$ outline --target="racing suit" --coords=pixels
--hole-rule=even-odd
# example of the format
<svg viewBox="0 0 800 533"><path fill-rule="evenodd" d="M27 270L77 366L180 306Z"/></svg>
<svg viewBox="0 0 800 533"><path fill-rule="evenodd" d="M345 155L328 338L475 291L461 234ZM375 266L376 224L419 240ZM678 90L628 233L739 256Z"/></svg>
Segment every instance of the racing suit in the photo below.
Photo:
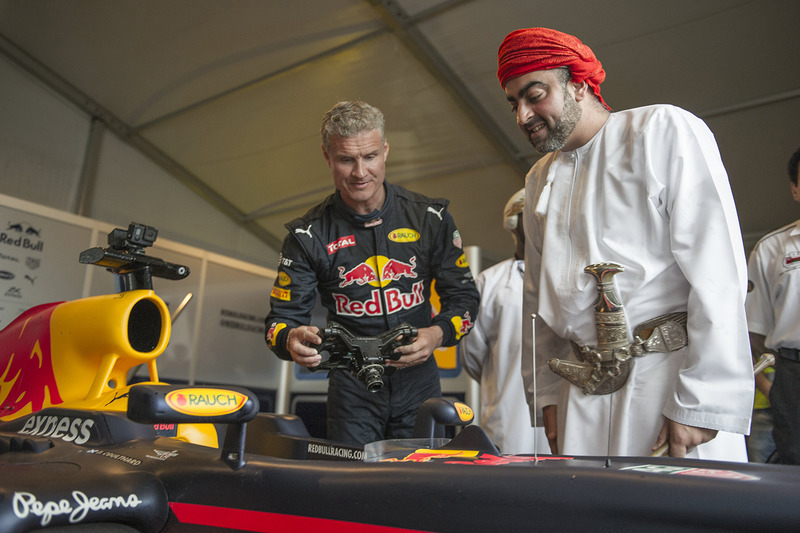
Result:
<svg viewBox="0 0 800 533"><path fill-rule="evenodd" d="M444 199L432 199L386 183L386 200L382 209L362 217L348 209L336 192L303 216L285 225L289 232L283 244L276 281L271 293L271 310L266 319L266 341L275 354L282 359L292 360L286 348L286 336L291 328L309 324L317 291L331 321L336 321L355 335L374 336L405 322L419 328L437 325L443 330L443 346L454 346L469 330L477 316L479 296L461 247L461 239ZM374 394L347 371L337 370L329 372L328 409L328 439L361 444L386 438L408 438L411 434L419 405L427 398L441 396L438 368L432 356L425 363L397 371L384 379L384 387ZM433 279L442 303L440 312L434 317L429 301Z"/></svg>

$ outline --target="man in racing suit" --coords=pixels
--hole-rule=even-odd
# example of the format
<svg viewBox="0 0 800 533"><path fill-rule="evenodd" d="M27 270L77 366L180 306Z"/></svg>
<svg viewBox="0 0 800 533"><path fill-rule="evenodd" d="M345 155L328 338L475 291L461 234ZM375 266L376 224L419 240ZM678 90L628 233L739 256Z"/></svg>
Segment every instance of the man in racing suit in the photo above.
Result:
<svg viewBox="0 0 800 533"><path fill-rule="evenodd" d="M276 281L271 293L271 310L266 319L266 341L277 356L310 368L319 365L321 357L312 345L322 343L318 327L309 325L317 290L330 320L336 321L355 335L374 336L405 322L418 328L418 336L412 343L397 349L400 359L387 363L398 370L384 378L384 386L377 392L369 392L365 385L345 370L330 371L327 407L328 439L361 445L375 440L411 437L419 405L428 398L441 396L438 368L432 354L437 347L454 345L468 332L477 316L479 296L461 248L461 238L444 200L428 198L385 182L385 164L389 146L384 137L383 116L379 110L363 102L340 102L324 116L322 127L323 154L332 171L336 192L298 219L286 224L289 232L283 244ZM433 279L442 303L441 311L433 317L429 299Z"/></svg>

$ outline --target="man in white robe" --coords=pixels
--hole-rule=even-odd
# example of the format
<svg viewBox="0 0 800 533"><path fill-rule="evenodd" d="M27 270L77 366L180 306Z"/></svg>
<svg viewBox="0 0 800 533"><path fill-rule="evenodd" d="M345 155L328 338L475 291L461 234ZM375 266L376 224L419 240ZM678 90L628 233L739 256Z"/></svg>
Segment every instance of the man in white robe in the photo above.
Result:
<svg viewBox="0 0 800 533"><path fill-rule="evenodd" d="M541 27L511 32L500 47L498 76L524 135L543 156L531 169L526 180L527 205L525 210L526 260L524 315L537 314L535 337L536 368L524 357L522 369L532 421L540 408L553 454L643 456L667 444L669 456L746 461L744 438L749 429L753 392L753 377L745 315L746 263L736 211L727 177L712 133L700 119L677 107L658 105L612 113L599 94L605 73L592 51L575 37ZM651 352L631 360L628 380L613 394L588 395L547 368L551 357L578 362L571 345L598 347L594 310L597 293L595 278L583 271L587 265L611 261L625 268L613 278L615 291L626 312L628 342L633 342L633 329L643 322L668 313L687 312L688 346L667 353ZM523 353L530 353L532 333L529 320L523 320Z"/></svg>
<svg viewBox="0 0 800 533"><path fill-rule="evenodd" d="M476 284L481 295L479 314L471 333L461 341L459 347L462 362L467 373L480 384L480 424L497 447L504 453L515 454L548 453L548 446L543 427L531 428L521 371L521 339L522 296L524 267L524 233L522 229L522 214L525 198L525 190L521 189L511 197L504 208L503 225L512 235L516 246L514 257L505 260L481 272L477 278Z"/></svg>

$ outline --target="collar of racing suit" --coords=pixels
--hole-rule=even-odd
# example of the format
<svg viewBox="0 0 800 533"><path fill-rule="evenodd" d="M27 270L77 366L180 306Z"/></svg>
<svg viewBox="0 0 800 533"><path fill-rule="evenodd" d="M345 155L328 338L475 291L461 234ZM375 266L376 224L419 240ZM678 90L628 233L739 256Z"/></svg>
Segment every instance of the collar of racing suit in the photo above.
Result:
<svg viewBox="0 0 800 533"><path fill-rule="evenodd" d="M381 224L384 218L387 218L391 212L394 201L394 188L384 180L384 188L386 192L386 196L384 204L380 210L375 210L371 213L366 215L361 215L356 213L349 208L341 198L339 191L334 194L334 200L337 210L341 212L349 221L356 225L367 227L375 226Z"/></svg>

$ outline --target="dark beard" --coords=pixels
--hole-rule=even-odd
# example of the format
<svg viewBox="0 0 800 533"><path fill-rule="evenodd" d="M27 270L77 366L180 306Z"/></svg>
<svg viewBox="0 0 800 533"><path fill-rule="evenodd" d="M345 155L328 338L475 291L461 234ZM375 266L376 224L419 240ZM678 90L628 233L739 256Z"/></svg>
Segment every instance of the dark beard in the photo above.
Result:
<svg viewBox="0 0 800 533"><path fill-rule="evenodd" d="M576 100L570 94L565 94L562 116L555 124L547 137L539 141L530 141L534 148L540 154L544 154L561 150L566 144L570 136L582 115L582 110Z"/></svg>

